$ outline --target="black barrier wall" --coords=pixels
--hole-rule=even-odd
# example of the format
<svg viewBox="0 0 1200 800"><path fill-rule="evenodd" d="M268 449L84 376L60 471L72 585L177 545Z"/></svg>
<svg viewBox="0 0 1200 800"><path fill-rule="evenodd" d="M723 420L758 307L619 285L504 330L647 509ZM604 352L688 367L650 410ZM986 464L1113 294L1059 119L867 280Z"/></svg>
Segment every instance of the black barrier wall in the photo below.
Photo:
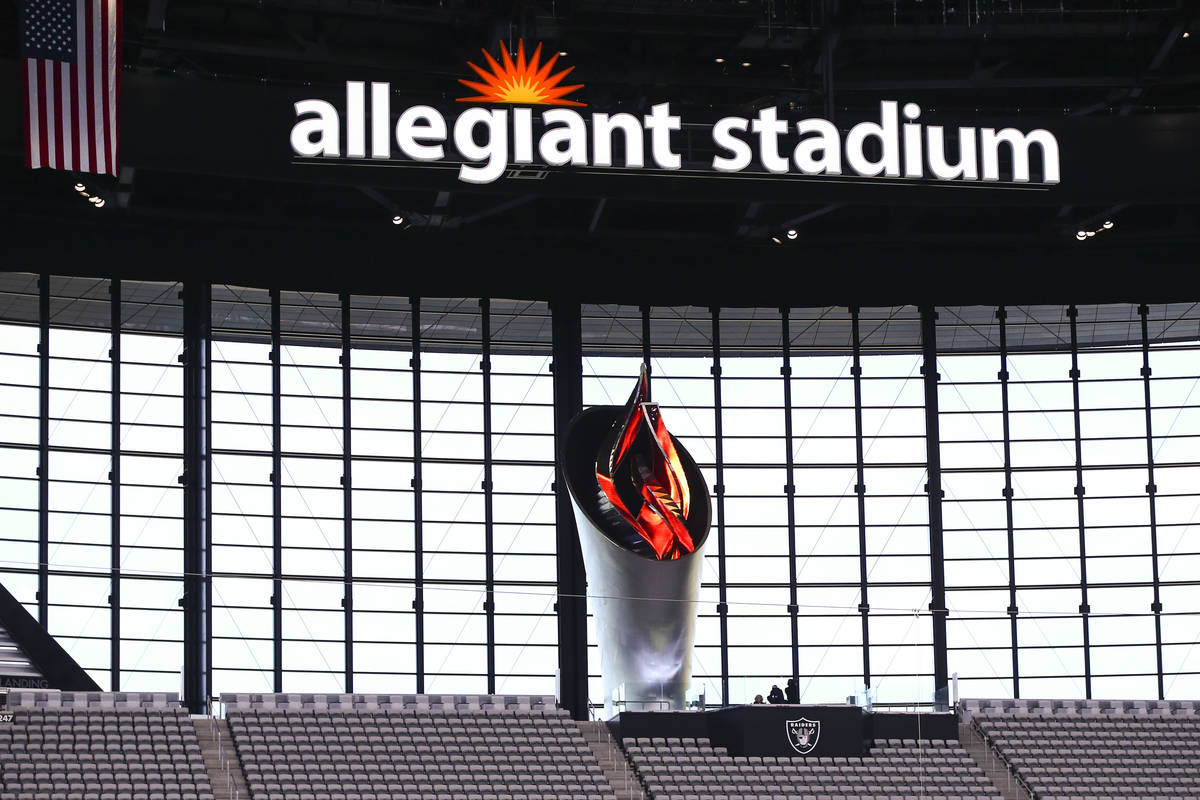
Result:
<svg viewBox="0 0 1200 800"><path fill-rule="evenodd" d="M857 706L839 705L751 705L731 707L707 712L622 712L616 722L619 738L708 738L714 746L724 746L731 756L823 757L864 755L871 739L957 739L957 716L953 714L867 713Z"/></svg>

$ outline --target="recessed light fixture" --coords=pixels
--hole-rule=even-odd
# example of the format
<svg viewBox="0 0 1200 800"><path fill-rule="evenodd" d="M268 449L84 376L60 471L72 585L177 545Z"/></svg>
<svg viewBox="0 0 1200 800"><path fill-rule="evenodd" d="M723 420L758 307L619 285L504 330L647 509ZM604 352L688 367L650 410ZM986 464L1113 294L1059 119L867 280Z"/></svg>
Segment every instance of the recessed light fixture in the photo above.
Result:
<svg viewBox="0 0 1200 800"><path fill-rule="evenodd" d="M1076 238L1081 241L1087 238L1087 233L1088 232L1081 230L1076 233Z"/></svg>
<svg viewBox="0 0 1200 800"><path fill-rule="evenodd" d="M777 236L773 236L772 235L771 240L774 244L778 245L782 244L782 240Z"/></svg>
<svg viewBox="0 0 1200 800"><path fill-rule="evenodd" d="M401 225L404 221L404 217L401 215L395 215L392 219L392 224L397 225Z"/></svg>
<svg viewBox="0 0 1200 800"><path fill-rule="evenodd" d="M718 64L721 64L725 62L725 59L722 57L717 57L713 60Z"/></svg>
<svg viewBox="0 0 1200 800"><path fill-rule="evenodd" d="M86 189L85 185L81 183L76 183L73 188L78 192L84 192Z"/></svg>
<svg viewBox="0 0 1200 800"><path fill-rule="evenodd" d="M741 63L742 68L743 67L749 67L751 66L751 62L747 61L745 61Z"/></svg>
<svg viewBox="0 0 1200 800"><path fill-rule="evenodd" d="M1115 226L1114 225L1114 221L1108 220L1103 223L1102 227L1106 229L1110 229Z"/></svg>
<svg viewBox="0 0 1200 800"><path fill-rule="evenodd" d="M786 235L789 240L795 240L798 236L798 232L795 228L791 228L786 231Z"/></svg>
<svg viewBox="0 0 1200 800"><path fill-rule="evenodd" d="M568 55L568 52L564 50L558 52L559 57L564 57Z"/></svg>
<svg viewBox="0 0 1200 800"><path fill-rule="evenodd" d="M96 208L100 208L104 207L106 203L104 199L99 197L95 197L97 198L93 198L93 202Z"/></svg>
<svg viewBox="0 0 1200 800"><path fill-rule="evenodd" d="M1190 38L1190 32L1186 31L1182 33L1182 38Z"/></svg>

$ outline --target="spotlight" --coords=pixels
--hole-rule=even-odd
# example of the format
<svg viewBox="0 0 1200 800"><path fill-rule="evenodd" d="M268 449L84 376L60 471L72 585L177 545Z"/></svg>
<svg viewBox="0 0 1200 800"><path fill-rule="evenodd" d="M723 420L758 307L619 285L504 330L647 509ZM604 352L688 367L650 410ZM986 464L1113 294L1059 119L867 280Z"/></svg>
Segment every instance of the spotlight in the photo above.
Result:
<svg viewBox="0 0 1200 800"><path fill-rule="evenodd" d="M1182 37L1183 38L1185 39L1190 38L1190 32L1187 31L1183 32Z"/></svg>
<svg viewBox="0 0 1200 800"><path fill-rule="evenodd" d="M773 236L772 235L771 240L774 244L778 245L782 244L782 240L777 236Z"/></svg>
<svg viewBox="0 0 1200 800"><path fill-rule="evenodd" d="M786 230L786 237L791 240L795 240L798 236L798 231L793 228Z"/></svg>
<svg viewBox="0 0 1200 800"><path fill-rule="evenodd" d="M1115 226L1114 225L1113 221L1109 220L1110 221L1105 221L1102 226L1105 229L1110 229Z"/></svg>
<svg viewBox="0 0 1200 800"><path fill-rule="evenodd" d="M401 225L404 221L404 217L401 215L395 215L392 219L392 225Z"/></svg>
<svg viewBox="0 0 1200 800"><path fill-rule="evenodd" d="M568 52L564 50L558 52L559 57L564 57L568 55Z"/></svg>
<svg viewBox="0 0 1200 800"><path fill-rule="evenodd" d="M725 59L722 57L716 57L714 60L715 63L720 64L725 63Z"/></svg>
<svg viewBox="0 0 1200 800"><path fill-rule="evenodd" d="M1076 233L1076 238L1081 241L1087 238L1088 232L1081 230Z"/></svg>
<svg viewBox="0 0 1200 800"><path fill-rule="evenodd" d="M76 183L73 188L78 192L84 192L86 189L85 185L81 183Z"/></svg>
<svg viewBox="0 0 1200 800"><path fill-rule="evenodd" d="M1096 232L1094 231L1087 231L1086 234L1087 237L1094 237Z"/></svg>
<svg viewBox="0 0 1200 800"><path fill-rule="evenodd" d="M88 198L89 202L97 205L103 202L102 198L98 196L92 196Z"/></svg>
<svg viewBox="0 0 1200 800"><path fill-rule="evenodd" d="M105 199L97 197L93 199L94 204L96 208L101 208L105 206Z"/></svg>
<svg viewBox="0 0 1200 800"><path fill-rule="evenodd" d="M746 61L742 62L741 61L741 66L744 67L750 67L752 62Z"/></svg>
<svg viewBox="0 0 1200 800"><path fill-rule="evenodd" d="M782 68L790 68L790 63L781 63L780 66Z"/></svg>

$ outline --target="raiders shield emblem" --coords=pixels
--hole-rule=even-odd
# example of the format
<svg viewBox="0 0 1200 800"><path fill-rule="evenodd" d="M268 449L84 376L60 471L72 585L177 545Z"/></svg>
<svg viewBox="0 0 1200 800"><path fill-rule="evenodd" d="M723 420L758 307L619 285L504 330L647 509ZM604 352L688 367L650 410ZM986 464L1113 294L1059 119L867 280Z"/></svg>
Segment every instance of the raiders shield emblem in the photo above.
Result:
<svg viewBox="0 0 1200 800"><path fill-rule="evenodd" d="M820 733L820 721L811 721L805 718L786 721L786 729L789 743L794 750L802 755L806 755L814 749L818 741Z"/></svg>

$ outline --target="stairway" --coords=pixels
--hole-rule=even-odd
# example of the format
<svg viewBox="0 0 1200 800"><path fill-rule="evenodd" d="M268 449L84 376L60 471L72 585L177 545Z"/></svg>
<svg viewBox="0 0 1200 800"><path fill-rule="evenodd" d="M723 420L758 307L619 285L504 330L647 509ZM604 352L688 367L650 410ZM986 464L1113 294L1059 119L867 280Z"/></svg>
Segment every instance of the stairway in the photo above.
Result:
<svg viewBox="0 0 1200 800"><path fill-rule="evenodd" d="M227 722L224 718L202 717L192 717L206 769L209 775L215 800L249 800L249 795L241 763L233 744Z"/></svg>
<svg viewBox="0 0 1200 800"><path fill-rule="evenodd" d="M1006 800L1033 800L1032 796L1012 775L1006 764L994 755L970 722L960 722L959 727L960 744L967 751L988 777L999 793Z"/></svg>
<svg viewBox="0 0 1200 800"><path fill-rule="evenodd" d="M625 753L613 739L606 723L597 721L576 722L600 765L614 793L617 800L645 800L646 796L645 790L635 770L629 762Z"/></svg>
<svg viewBox="0 0 1200 800"><path fill-rule="evenodd" d="M49 683L37 668L0 623L0 688L18 688L40 689L49 688Z"/></svg>

